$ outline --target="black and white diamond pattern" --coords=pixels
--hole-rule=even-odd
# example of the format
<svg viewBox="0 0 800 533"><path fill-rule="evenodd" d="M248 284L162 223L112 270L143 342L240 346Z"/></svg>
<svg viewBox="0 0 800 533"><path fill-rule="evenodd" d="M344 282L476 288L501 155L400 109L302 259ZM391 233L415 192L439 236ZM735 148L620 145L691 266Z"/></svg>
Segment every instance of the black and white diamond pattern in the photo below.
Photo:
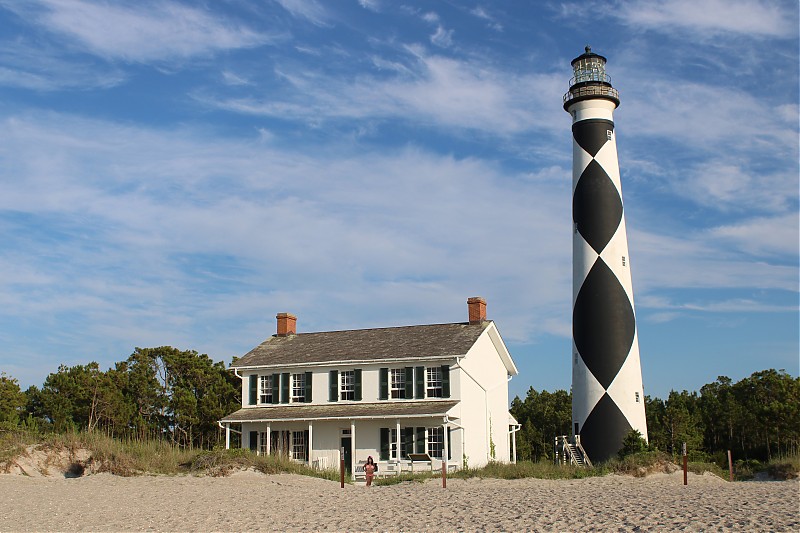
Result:
<svg viewBox="0 0 800 533"><path fill-rule="evenodd" d="M617 453L625 435L633 428L639 429L646 437L641 376L632 289L627 256L627 242L619 177L613 121L603 118L589 118L573 123L574 168L573 191L574 251L573 364L573 413L584 448L592 461L605 460Z"/></svg>

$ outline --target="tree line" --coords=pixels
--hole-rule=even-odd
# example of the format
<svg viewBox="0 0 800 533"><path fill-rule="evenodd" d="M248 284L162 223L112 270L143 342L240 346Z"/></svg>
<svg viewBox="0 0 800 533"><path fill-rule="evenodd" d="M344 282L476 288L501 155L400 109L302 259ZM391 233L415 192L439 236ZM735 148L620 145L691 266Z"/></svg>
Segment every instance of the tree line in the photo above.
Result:
<svg viewBox="0 0 800 533"><path fill-rule="evenodd" d="M704 385L699 392L672 391L665 400L648 396L644 397L650 449L663 451L677 457L681 452L682 443L686 443L691 459L723 463L729 449L736 458L763 460L800 453L800 378L794 378L782 370L771 369L757 372L735 383L729 378L722 376L712 383ZM571 393L563 390L539 392L530 387L525 400L515 397L511 404L511 413L522 426L517 435L517 450L519 459L538 461L553 460L555 436L571 434Z"/></svg>
<svg viewBox="0 0 800 533"><path fill-rule="evenodd" d="M180 446L210 448L221 443L225 437L216 422L241 406L241 381L220 362L214 362L206 355L165 346L154 348L136 348L128 358L103 372L96 362L68 367L63 365L47 376L41 388L32 386L23 392L14 378L0 372L0 427L13 427L21 425L57 431L81 430L102 431L113 437L166 440ZM771 369L754 373L736 383L724 376L702 387L699 392L672 391L665 400L646 395L645 404L650 448L678 456L684 441L694 460L720 460L730 449L737 458L767 460L775 456L800 454L800 378L793 378L784 371ZM571 433L571 394L564 390L540 391L530 388L525 399L513 398L510 410L522 427L516 435L518 459L547 462L553 459L555 437Z"/></svg>
<svg viewBox="0 0 800 533"><path fill-rule="evenodd" d="M241 381L220 362L214 362L206 355L165 346L156 348L136 348L128 358L103 372L97 362L69 367L61 364L56 372L48 375L41 388L33 386L22 392L17 380L4 373L0 374L0 422L5 426L22 425L61 432L72 430L102 431L113 437L166 440L178 446L211 448L225 439L216 421L241 406Z"/></svg>

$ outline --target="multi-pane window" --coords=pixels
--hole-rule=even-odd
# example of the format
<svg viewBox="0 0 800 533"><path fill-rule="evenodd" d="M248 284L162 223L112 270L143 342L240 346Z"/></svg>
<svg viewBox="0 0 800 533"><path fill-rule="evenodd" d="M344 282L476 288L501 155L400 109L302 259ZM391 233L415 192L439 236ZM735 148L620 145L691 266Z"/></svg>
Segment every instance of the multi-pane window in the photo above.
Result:
<svg viewBox="0 0 800 533"><path fill-rule="evenodd" d="M268 451L267 452L268 437L266 432L259 432L259 454L263 456L263 455L267 455Z"/></svg>
<svg viewBox="0 0 800 533"><path fill-rule="evenodd" d="M340 374L340 381L341 385L340 392L340 396L341 400L355 400L355 371L342 371Z"/></svg>
<svg viewBox="0 0 800 533"><path fill-rule="evenodd" d="M305 460L306 456L306 444L305 433L302 431L293 431L292 434L292 439L291 458L297 460Z"/></svg>
<svg viewBox="0 0 800 533"><path fill-rule="evenodd" d="M432 458L442 459L444 447L444 428L440 426L427 428L427 447L428 455Z"/></svg>
<svg viewBox="0 0 800 533"><path fill-rule="evenodd" d="M305 402L306 384L305 374L302 373L298 374L291 374L291 402Z"/></svg>
<svg viewBox="0 0 800 533"><path fill-rule="evenodd" d="M391 398L406 398L406 392L405 369L390 369Z"/></svg>
<svg viewBox="0 0 800 533"><path fill-rule="evenodd" d="M427 397L443 397L443 392L442 371L441 367L429 367L426 369L427 385Z"/></svg>
<svg viewBox="0 0 800 533"><path fill-rule="evenodd" d="M265 404L272 403L272 375L261 375L260 378L259 403Z"/></svg>

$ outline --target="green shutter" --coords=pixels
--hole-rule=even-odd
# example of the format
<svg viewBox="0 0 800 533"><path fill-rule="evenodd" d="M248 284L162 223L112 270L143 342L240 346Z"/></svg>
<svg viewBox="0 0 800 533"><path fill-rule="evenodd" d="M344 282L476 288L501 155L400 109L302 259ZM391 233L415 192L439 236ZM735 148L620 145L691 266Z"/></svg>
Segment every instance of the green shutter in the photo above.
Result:
<svg viewBox="0 0 800 533"><path fill-rule="evenodd" d="M257 399L258 393L258 375L249 375L249 405L256 405L258 398Z"/></svg>
<svg viewBox="0 0 800 533"><path fill-rule="evenodd" d="M413 398L414 384L414 371L413 367L405 367L405 398L409 399Z"/></svg>
<svg viewBox="0 0 800 533"><path fill-rule="evenodd" d="M362 369L354 369L354 401L362 401Z"/></svg>
<svg viewBox="0 0 800 533"><path fill-rule="evenodd" d="M280 374L272 374L272 404L278 404L280 400Z"/></svg>
<svg viewBox="0 0 800 533"><path fill-rule="evenodd" d="M305 372L305 382L304 399L305 403L312 403L312 372Z"/></svg>
<svg viewBox="0 0 800 533"><path fill-rule="evenodd" d="M249 447L250 451L255 452L257 452L258 440L258 432L256 431L250 431L249 434Z"/></svg>
<svg viewBox="0 0 800 533"><path fill-rule="evenodd" d="M441 369L442 375L442 398L449 398L451 394L450 391L450 370L449 365L442 365Z"/></svg>
<svg viewBox="0 0 800 533"><path fill-rule="evenodd" d="M448 451L447 455L447 459L450 460L452 459L452 443L451 438L452 428L448 427L447 430L447 449Z"/></svg>
<svg viewBox="0 0 800 533"><path fill-rule="evenodd" d="M389 368L379 368L379 400L387 400L389 396L388 388L389 388L388 380Z"/></svg>
<svg viewBox="0 0 800 533"><path fill-rule="evenodd" d="M406 427L402 429L402 443L401 458L407 459L409 453L413 453L414 427Z"/></svg>
<svg viewBox="0 0 800 533"><path fill-rule="evenodd" d="M380 428L380 452L379 456L380 460L390 460L390 437L391 433L389 428Z"/></svg>
<svg viewBox="0 0 800 533"><path fill-rule="evenodd" d="M304 458L307 463L309 462L311 448L311 444L309 440L310 434L308 430L304 430L305 453L305 457Z"/></svg>
<svg viewBox="0 0 800 533"><path fill-rule="evenodd" d="M415 397L418 399L424 399L425 395L425 367L420 366L415 369L416 378L415 383L416 386L415 391ZM418 453L424 453L423 451Z"/></svg>
<svg viewBox="0 0 800 533"><path fill-rule="evenodd" d="M329 373L329 401L334 402L338 401L338 392L339 388L338 381L338 370L330 370Z"/></svg>
<svg viewBox="0 0 800 533"><path fill-rule="evenodd" d="M426 453L425 444L425 427L416 427L416 440L415 453Z"/></svg>
<svg viewBox="0 0 800 533"><path fill-rule="evenodd" d="M281 380L281 392L280 403L289 403L289 399L290 373L282 373L280 378Z"/></svg>

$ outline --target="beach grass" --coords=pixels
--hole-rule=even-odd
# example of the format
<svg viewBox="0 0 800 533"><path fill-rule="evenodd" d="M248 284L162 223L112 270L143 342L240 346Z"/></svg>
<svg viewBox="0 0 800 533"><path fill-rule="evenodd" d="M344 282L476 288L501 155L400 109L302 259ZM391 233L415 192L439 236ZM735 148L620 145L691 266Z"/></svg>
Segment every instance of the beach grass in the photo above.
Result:
<svg viewBox="0 0 800 533"><path fill-rule="evenodd" d="M43 450L65 450L74 452L83 448L91 453L91 469L95 472L107 472L122 476L149 475L175 475L186 474L216 476L224 476L238 470L250 469L267 474L290 473L339 481L339 470L316 470L283 456L275 455L259 456L245 449L217 449L211 450L189 449L164 441L152 439L125 439L113 438L101 432L77 432L51 433L30 429L0 426L0 472L4 471L14 458L24 454L31 445ZM530 478L547 479L575 479L616 474L639 477L658 472L671 472L679 468L668 454L650 451L638 453L586 468L542 462L521 461L514 464L491 462L482 468L463 468L447 476L458 479L481 478L512 479ZM736 480L748 480L760 475L775 479L790 479L800 473L800 455L776 458L767 464L754 461L737 461L734 471ZM421 481L442 475L428 472L377 478L374 484L383 485ZM688 470L696 474L709 472L728 480L728 472L712 462L688 462ZM348 475L345 481L352 482Z"/></svg>

